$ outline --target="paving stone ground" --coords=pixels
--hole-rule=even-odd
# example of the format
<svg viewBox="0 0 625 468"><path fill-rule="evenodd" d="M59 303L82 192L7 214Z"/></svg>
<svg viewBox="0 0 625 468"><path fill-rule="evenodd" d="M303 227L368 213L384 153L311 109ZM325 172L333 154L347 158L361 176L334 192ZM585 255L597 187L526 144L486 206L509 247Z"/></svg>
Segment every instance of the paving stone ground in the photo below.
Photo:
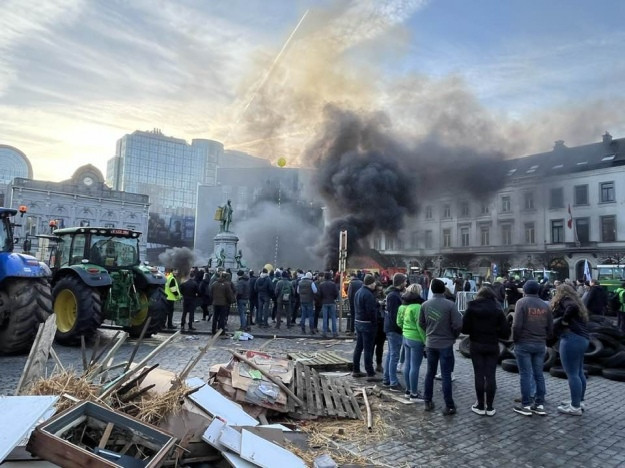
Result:
<svg viewBox="0 0 625 468"><path fill-rule="evenodd" d="M470 411L470 406L475 402L471 361L456 352L455 380L453 388L458 414L445 417L440 412L442 401L440 382L436 382L434 401L437 407L435 412L425 413L422 405L393 403L395 410L382 415L391 427L386 437L363 448L358 442L341 443L342 447L370 458L376 464L397 467L560 467L612 467L625 466L625 412L622 402L625 395L625 384L594 376L589 378L586 399L587 410L581 418L558 414L555 407L568 396L568 382L545 373L547 388L547 417L524 417L512 411L513 401L519 394L518 375L498 369L497 377L498 387L495 405L498 413L493 417L478 416ZM315 337L293 338L300 331L298 326L291 334L286 330L281 330L281 336L266 345L268 351L332 350L349 358L354 346L353 340L347 339L322 341ZM210 335L183 335L154 359L163 368L177 372L183 369L196 349L208 341ZM269 340L259 337L251 341L218 340L217 346L209 351L193 374L205 378L211 365L229 360L229 349L257 349ZM12 395L26 360L26 356L0 356L0 395ZM55 345L55 349L64 363L78 369L81 365L80 349ZM145 356L169 335L160 334L147 340L137 354L137 360ZM117 359L122 360L129 356L135 342L131 340L120 349ZM238 317L231 316L228 327L232 330L238 327ZM195 325L199 330L211 330L204 321ZM101 330L104 340L114 334L113 330ZM422 388L425 368L425 363L421 368L420 384ZM363 385L362 381L353 379L355 385Z"/></svg>

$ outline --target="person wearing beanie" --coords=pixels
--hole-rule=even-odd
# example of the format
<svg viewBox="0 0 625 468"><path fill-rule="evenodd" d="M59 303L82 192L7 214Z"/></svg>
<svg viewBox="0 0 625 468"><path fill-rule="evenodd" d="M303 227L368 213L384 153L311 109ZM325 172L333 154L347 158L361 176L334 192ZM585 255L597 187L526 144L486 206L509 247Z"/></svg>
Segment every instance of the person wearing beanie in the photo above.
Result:
<svg viewBox="0 0 625 468"><path fill-rule="evenodd" d="M329 332L329 327L331 323L333 336L338 338L336 315L336 301L338 300L340 292L337 284L333 281L332 274L330 271L324 273L324 281L319 285L318 292L322 305L323 328L322 337L326 338Z"/></svg>
<svg viewBox="0 0 625 468"><path fill-rule="evenodd" d="M426 334L427 366L423 395L426 412L434 410L433 395L433 384L438 365L440 361L443 394L445 405L442 415L452 415L457 412L452 393L452 373L454 366L454 355L453 346L462 328L462 315L458 312L455 302L445 298L445 283L438 278L431 281L432 298L423 303L419 317L419 324Z"/></svg>
<svg viewBox="0 0 625 468"><path fill-rule="evenodd" d="M354 329L355 312L354 299L357 292L363 285L363 281L359 278L357 273L352 273L350 281L348 287L347 292L349 307L349 311L350 315L347 326L347 330L348 334L354 334L355 328Z"/></svg>
<svg viewBox="0 0 625 468"><path fill-rule="evenodd" d="M396 392L402 392L403 390L397 378L397 366L402 340L402 330L397 323L397 312L402 303L401 295L405 289L407 277L401 273L395 273L392 279L392 286L388 288L386 298L386 306L384 316L384 330L388 343L388 350L386 356L384 368L383 385L389 387L389 390Z"/></svg>
<svg viewBox="0 0 625 468"><path fill-rule="evenodd" d="M515 344L515 354L519 370L521 393L521 404L512 409L523 416L545 415L544 402L546 390L543 372L543 366L546 342L553 334L553 319L551 310L548 304L537 296L541 285L535 280L528 280L523 287L524 297L516 301L512 327L512 337ZM532 379L534 379L536 386L535 401L531 402L531 393Z"/></svg>
<svg viewBox="0 0 625 468"><path fill-rule="evenodd" d="M311 335L316 333L314 322L314 299L317 292L317 287L312 278L312 274L309 270L299 282L298 281L297 290L300 298L301 316L300 323L302 334L306 334L306 322L308 319L309 327L309 331Z"/></svg>
<svg viewBox="0 0 625 468"><path fill-rule="evenodd" d="M268 273L267 269L263 268L259 278L255 282L254 288L258 298L258 305L259 313L257 319L257 323L260 328L268 328L268 317L269 305L273 291L272 283Z"/></svg>
<svg viewBox="0 0 625 468"><path fill-rule="evenodd" d="M355 329L357 337L356 344L353 355L353 377L367 377L367 381L376 382L381 381L381 378L377 377L373 364L374 343L377 330L377 316L378 304L375 298L374 293L377 285L374 276L367 273L363 280L363 286L356 292L354 300L355 306ZM366 373L361 373L361 357L364 357L364 365Z"/></svg>

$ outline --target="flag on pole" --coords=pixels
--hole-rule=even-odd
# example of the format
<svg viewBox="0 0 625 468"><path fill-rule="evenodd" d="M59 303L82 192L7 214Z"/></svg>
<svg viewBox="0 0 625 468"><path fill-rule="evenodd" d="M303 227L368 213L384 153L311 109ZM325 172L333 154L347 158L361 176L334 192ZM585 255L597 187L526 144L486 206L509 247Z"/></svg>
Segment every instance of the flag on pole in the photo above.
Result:
<svg viewBox="0 0 625 468"><path fill-rule="evenodd" d="M568 204L568 210L569 218L567 222L567 225L569 229L572 229L573 225L573 219L572 215L571 208L570 204Z"/></svg>
<svg viewBox="0 0 625 468"><path fill-rule="evenodd" d="M586 258L584 266L584 280L586 281L590 281L591 279L591 273L588 260Z"/></svg>

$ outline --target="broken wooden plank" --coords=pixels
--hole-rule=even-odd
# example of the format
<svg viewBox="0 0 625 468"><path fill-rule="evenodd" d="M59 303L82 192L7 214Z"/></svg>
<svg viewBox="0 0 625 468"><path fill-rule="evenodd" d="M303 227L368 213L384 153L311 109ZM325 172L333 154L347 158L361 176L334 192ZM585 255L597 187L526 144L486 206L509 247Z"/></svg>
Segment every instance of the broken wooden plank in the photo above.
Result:
<svg viewBox="0 0 625 468"><path fill-rule="evenodd" d="M317 414L316 407L314 399L313 388L312 376L309 367L300 365L300 370L303 369L304 373L304 379L306 387L306 399L308 412L311 414Z"/></svg>
<svg viewBox="0 0 625 468"><path fill-rule="evenodd" d="M315 410L317 415L324 415L325 412L321 392L321 387L319 379L319 375L314 369L310 369L311 378L313 386L315 397Z"/></svg>
<svg viewBox="0 0 625 468"><path fill-rule="evenodd" d="M216 342L224 330L220 329L212 337L202 349L201 347L197 356L188 363L180 374L177 381L174 384L172 388L176 388L182 382L187 379L191 371L199 362L209 349L213 347Z"/></svg>
<svg viewBox="0 0 625 468"><path fill-rule="evenodd" d="M334 407L334 404L332 399L330 390L325 379L320 379L320 383L322 392L324 397L324 404L327 414L328 415L332 416L336 415L336 411Z"/></svg>
<svg viewBox="0 0 625 468"><path fill-rule="evenodd" d="M56 318L55 314L51 314L44 323L40 324L35 340L32 346L22 374L19 379L17 387L14 395L18 395L40 377L44 375L44 373L56 331Z"/></svg>

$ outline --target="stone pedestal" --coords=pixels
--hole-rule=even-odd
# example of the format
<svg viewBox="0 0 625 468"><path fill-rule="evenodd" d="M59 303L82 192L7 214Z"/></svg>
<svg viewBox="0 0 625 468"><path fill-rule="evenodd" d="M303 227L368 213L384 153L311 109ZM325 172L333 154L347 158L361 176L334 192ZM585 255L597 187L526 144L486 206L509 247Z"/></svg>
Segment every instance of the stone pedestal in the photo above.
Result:
<svg viewBox="0 0 625 468"><path fill-rule="evenodd" d="M214 238L214 251L212 257L212 264L213 268L217 267L221 251L223 248L225 255L225 262L223 266L224 270L229 268L235 273L237 266L235 256L237 253L237 244L239 239L233 232L219 232Z"/></svg>

